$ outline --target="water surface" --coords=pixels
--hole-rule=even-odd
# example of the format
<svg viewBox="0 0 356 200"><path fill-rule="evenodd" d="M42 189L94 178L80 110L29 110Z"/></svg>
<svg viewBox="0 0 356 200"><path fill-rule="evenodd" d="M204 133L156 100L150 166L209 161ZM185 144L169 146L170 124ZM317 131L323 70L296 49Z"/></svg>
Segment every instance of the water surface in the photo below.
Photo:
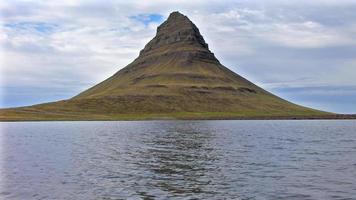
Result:
<svg viewBox="0 0 356 200"><path fill-rule="evenodd" d="M173 199L356 199L356 120L335 121L331 120L293 121L284 120L280 121L272 121L151 121L129 122L19 122L1 123L0 140L1 144L0 165L0 199Z"/></svg>

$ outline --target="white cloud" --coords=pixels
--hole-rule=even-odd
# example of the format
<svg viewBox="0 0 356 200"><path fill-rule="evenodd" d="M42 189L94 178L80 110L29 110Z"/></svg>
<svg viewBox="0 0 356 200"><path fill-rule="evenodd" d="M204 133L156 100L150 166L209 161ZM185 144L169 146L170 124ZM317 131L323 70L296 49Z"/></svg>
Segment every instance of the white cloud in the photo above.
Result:
<svg viewBox="0 0 356 200"><path fill-rule="evenodd" d="M354 45L356 44L356 41L349 35L345 34L341 31L333 30L320 24L316 22L310 21L306 21L301 23L273 24L268 30L267 34L262 34L261 37L265 37L270 40L287 46L301 48L317 48L331 46Z"/></svg>

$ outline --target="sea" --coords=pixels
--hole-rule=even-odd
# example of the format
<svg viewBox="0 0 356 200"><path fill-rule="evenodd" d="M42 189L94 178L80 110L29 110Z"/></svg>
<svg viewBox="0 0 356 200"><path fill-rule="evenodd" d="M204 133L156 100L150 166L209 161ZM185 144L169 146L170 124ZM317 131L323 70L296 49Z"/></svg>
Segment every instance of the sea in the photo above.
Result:
<svg viewBox="0 0 356 200"><path fill-rule="evenodd" d="M251 199L272 200L285 199L289 200L318 199L356 199L356 120L208 120L204 121L129 121L17 122L0 122L0 199L17 200L74 200L155 199Z"/></svg>

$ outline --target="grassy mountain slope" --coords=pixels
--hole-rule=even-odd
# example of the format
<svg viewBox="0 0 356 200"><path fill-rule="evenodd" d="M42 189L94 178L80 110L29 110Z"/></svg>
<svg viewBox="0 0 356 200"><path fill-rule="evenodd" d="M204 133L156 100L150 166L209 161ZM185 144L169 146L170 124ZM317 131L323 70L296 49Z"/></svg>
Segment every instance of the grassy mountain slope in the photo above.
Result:
<svg viewBox="0 0 356 200"><path fill-rule="evenodd" d="M210 119L243 118L320 118L333 116L328 113L296 105L280 98L264 90L223 66L209 49L198 29L187 17L175 11L157 30L157 34L145 47L140 53L139 57L108 79L70 99L61 101L25 107L0 110L0 120L110 120L133 119Z"/></svg>

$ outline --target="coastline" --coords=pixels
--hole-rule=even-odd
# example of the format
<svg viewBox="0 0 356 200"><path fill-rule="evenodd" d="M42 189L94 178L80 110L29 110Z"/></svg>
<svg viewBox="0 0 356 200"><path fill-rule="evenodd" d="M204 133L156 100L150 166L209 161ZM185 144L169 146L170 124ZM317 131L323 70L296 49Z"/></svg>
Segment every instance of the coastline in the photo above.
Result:
<svg viewBox="0 0 356 200"><path fill-rule="evenodd" d="M52 121L162 121L185 120L356 120L356 114L339 114L319 116L210 116L202 116L203 112L202 115L196 116L193 115L189 116L180 116L157 114L141 114L143 115L135 114L134 116L130 115L112 116L101 116L93 117L85 116L67 117L63 116L58 118L52 117L47 118L39 116L26 118L22 117L10 117L6 118L0 115L0 122L29 122Z"/></svg>

